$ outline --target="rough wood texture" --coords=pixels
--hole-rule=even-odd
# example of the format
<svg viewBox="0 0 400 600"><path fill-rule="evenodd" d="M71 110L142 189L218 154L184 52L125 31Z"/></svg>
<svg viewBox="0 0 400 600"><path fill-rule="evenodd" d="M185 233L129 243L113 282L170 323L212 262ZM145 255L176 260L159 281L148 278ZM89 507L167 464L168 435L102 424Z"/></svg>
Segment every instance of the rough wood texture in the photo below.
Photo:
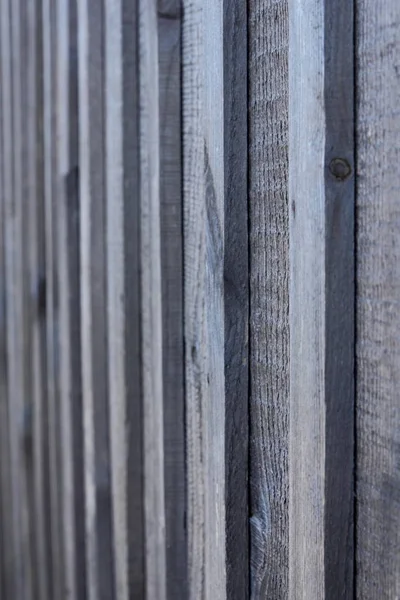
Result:
<svg viewBox="0 0 400 600"><path fill-rule="evenodd" d="M250 375L251 389L250 416L250 474L251 570L251 594L254 599L288 598L288 441L289 385L289 364L288 219L288 1L249 0L249 182L250 226Z"/></svg>
<svg viewBox="0 0 400 600"><path fill-rule="evenodd" d="M146 549L146 590L147 598L158 598L162 600L166 599L166 578L164 461L163 410L162 337L160 214L160 187L159 88L157 22L156 1L140 0L140 31L140 131L141 185L141 279L142 302L141 306L142 326L143 384L144 467L145 471L144 490Z"/></svg>
<svg viewBox="0 0 400 600"><path fill-rule="evenodd" d="M181 15L180 0L158 0L158 40L160 159L160 205L163 342L163 393L164 415L164 457L167 599L172 600L187 599L187 559L185 468L184 360L183 341L183 271L182 208L181 123Z"/></svg>
<svg viewBox="0 0 400 600"><path fill-rule="evenodd" d="M353 24L351 3L341 10L327 0L290 0L289 5L289 99L290 307L290 430L289 453L289 598L353 598L353 489L354 367L354 253L353 108Z"/></svg>
<svg viewBox="0 0 400 600"><path fill-rule="evenodd" d="M400 51L399 31L400 23L400 5L396 0L386 1L357 0L356 23L357 103L357 318L357 394L356 541L357 545L356 566L356 597L363 600L381 599L386 600L400 597L400 408L399 399L400 377L399 361L400 353L400 321L399 310L400 284L400 240L399 235L400 201L400 156L399 149L400 127L399 99Z"/></svg>
<svg viewBox="0 0 400 600"><path fill-rule="evenodd" d="M247 5L240 0L228 0L224 5L224 123L225 213L224 296L225 318L225 424L226 525L227 598L247 600L249 592L248 546L249 542L248 519L248 417L249 413L248 348L249 296L248 271L248 217L247 192Z"/></svg>
<svg viewBox="0 0 400 600"><path fill-rule="evenodd" d="M46 362L46 306L45 275L45 245L43 135L43 82L42 77L43 63L41 3L37 0L32 0L28 5L27 65L28 69L27 94L28 98L27 150L28 156L27 172L29 182L27 192L27 208L28 222L27 243L29 250L29 284L30 304L29 315L30 337L30 346L27 350L32 370L31 395L31 420L33 484L33 505L35 547L33 557L33 570L36 578L35 597L46 600L51 597L52 581L51 557L50 498L48 459L47 383Z"/></svg>
<svg viewBox="0 0 400 600"><path fill-rule="evenodd" d="M56 112L55 108L56 92L56 46L55 42L56 6L51 0L41 0L43 41L42 47L43 55L43 83L44 187L45 273L44 291L46 311L47 410L48 414L48 456L50 475L50 515L52 574L53 588L51 594L55 597L60 597L64 592L64 584L62 528L63 507L61 469L61 429L59 405L59 378L58 341L59 343L57 260L57 230L56 129Z"/></svg>
<svg viewBox="0 0 400 600"><path fill-rule="evenodd" d="M188 508L187 512L189 576L189 598L221 599L226 597L225 548L225 417L223 272L224 230L224 188L222 28L222 2L213 0L188 0L183 3L183 138L184 252L185 345L186 377L186 400Z"/></svg>
<svg viewBox="0 0 400 600"><path fill-rule="evenodd" d="M2 546L0 553L0 592L4 598L12 596L13 592L13 565L11 559L10 547L12 540L12 523L10 522L11 498L10 490L11 486L10 444L8 427L9 417L7 376L6 309L6 274L5 211L6 193L5 181L6 177L5 168L7 161L5 154L5 140L3 134L3 121L0 117L0 419L0 529L1 533L0 542ZM0 75L1 89L4 85L3 63L0 61ZM0 111L3 116L3 94L0 92ZM2 7L0 3L0 29L2 33L1 23L3 16Z"/></svg>
<svg viewBox="0 0 400 600"><path fill-rule="evenodd" d="M80 226L79 175L78 99L77 6L75 0L57 0L57 130L58 136L57 153L58 237L56 249L58 264L60 343L60 399L62 467L64 563L66 596L78 600L86 598L86 578L85 557L86 549L84 508L83 432L81 355L80 282L79 230Z"/></svg>
<svg viewBox="0 0 400 600"><path fill-rule="evenodd" d="M105 3L105 74L106 161L107 209L107 271L108 367L110 424L110 446L112 475L113 511L113 548L115 560L116 594L122 600L128 599L128 582L127 573L128 559L127 536L127 483L126 408L125 342L124 245L124 207L125 203L124 186L125 169L124 171L123 119L126 100L124 96L123 41L124 34L123 15L123 2L117 1ZM131 424L134 428L141 425L140 420L136 424ZM138 536L137 543L141 543L142 537ZM132 107L137 109L137 101ZM142 486L138 484L139 494ZM138 517L142 518L141 510Z"/></svg>
<svg viewBox="0 0 400 600"><path fill-rule="evenodd" d="M118 598L144 598L146 588L144 509L143 399L141 331L141 288L140 203L139 94L139 48L138 31L139 27L138 2L117 1L108 3L106 13L106 113L107 185L108 305L110 413L113 496L113 510L116 593Z"/></svg>
<svg viewBox="0 0 400 600"><path fill-rule="evenodd" d="M24 430L25 418L24 403L26 396L27 359L24 349L26 326L25 266L23 244L25 237L23 183L25 177L23 159L23 116L21 91L23 66L21 61L22 39L21 32L22 18L19 1L12 4L3 0L1 7L1 69L3 155L4 224L5 262L5 298L7 310L6 337L6 374L8 389L8 432L10 464L10 503L8 515L12 528L8 544L12 569L9 592L13 597L30 597L30 579L29 532L27 526L26 464Z"/></svg>
<svg viewBox="0 0 400 600"><path fill-rule="evenodd" d="M110 465L107 359L107 335L106 304L107 290L106 265L105 140L104 79L104 9L101 0L83 0L78 3L79 100L80 216L81 317L82 366L85 480L87 596L91 600L114 598L114 569L112 549L112 499Z"/></svg>

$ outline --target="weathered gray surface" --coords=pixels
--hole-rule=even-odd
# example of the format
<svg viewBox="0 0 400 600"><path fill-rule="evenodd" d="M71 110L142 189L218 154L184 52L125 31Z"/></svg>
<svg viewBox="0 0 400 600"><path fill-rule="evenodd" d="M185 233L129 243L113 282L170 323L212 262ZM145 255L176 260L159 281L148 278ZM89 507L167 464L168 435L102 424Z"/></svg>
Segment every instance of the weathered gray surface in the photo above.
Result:
<svg viewBox="0 0 400 600"><path fill-rule="evenodd" d="M224 229L224 186L222 30L222 2L213 0L188 0L183 3L183 170L184 237L185 364L186 372L186 447L188 498L187 516L189 577L189 598L221 599L226 597L225 577L225 426L223 271Z"/></svg>
<svg viewBox="0 0 400 600"><path fill-rule="evenodd" d="M85 519L83 440L82 385L81 360L80 269L79 240L80 218L79 183L78 87L77 24L77 5L75 0L59 0L57 6L57 136L57 185L58 211L57 216L58 234L55 248L58 265L60 346L59 350L60 370L60 398L62 466L63 518L63 537L65 585L67 597L82 599L86 597L86 573L85 556L86 550Z"/></svg>
<svg viewBox="0 0 400 600"><path fill-rule="evenodd" d="M21 45L21 15L19 2L11 4L3 1L1 7L1 63L3 122L2 126L3 144L4 237L5 249L5 296L7 321L6 326L6 375L8 390L14 390L8 396L8 432L10 464L10 504L8 515L12 527L8 545L13 572L10 578L9 594L16 597L25 593L29 596L30 562L26 480L26 461L24 439L24 404L26 387L27 363L24 347L26 332L26 301L24 282L24 211L23 201L22 106L21 88L22 82Z"/></svg>
<svg viewBox="0 0 400 600"><path fill-rule="evenodd" d="M106 163L105 161L107 194L106 203L107 209L107 229L106 233L107 251L108 378L109 384L110 442L112 476L113 512L113 549L115 561L116 595L123 600L128 599L128 570L127 487L127 447L126 424L127 399L125 348L125 321L124 232L124 212L125 204L124 183L126 175L124 157L123 117L126 106L123 87L123 41L125 34L123 23L123 1L105 3L105 75ZM137 95L133 94L132 108L137 111ZM130 424L141 436L137 430L141 425L140 418L136 424ZM139 535L134 543L141 545L143 537ZM136 518L143 519L141 509ZM140 482L136 491L141 492ZM136 583L141 590L140 580ZM137 202L137 197L133 196L132 200ZM131 35L137 35L134 29ZM136 287L141 283L136 280ZM131 118L137 118L134 113ZM139 374L135 364L134 369Z"/></svg>
<svg viewBox="0 0 400 600"><path fill-rule="evenodd" d="M103 3L99 0L86 0L78 2L79 101L80 217L81 318L82 370L84 439L86 531L87 583L89 600L114 598L114 569L112 547L112 520L109 427L106 299L107 295L106 258L105 148L104 69L104 18Z"/></svg>
<svg viewBox="0 0 400 600"><path fill-rule="evenodd" d="M248 414L249 408L248 351L249 290L248 279L248 216L247 193L247 5L240 0L230 0L224 3L224 132L224 228L225 242L224 265L225 353L225 465L227 597L231 599L238 598L246 600L249 590L248 549L249 543L248 520Z"/></svg>
<svg viewBox="0 0 400 600"><path fill-rule="evenodd" d="M400 321L399 308L400 286L400 239L399 235L400 199L400 154L399 150L400 128L399 98L400 50L399 30L400 24L400 5L396 0L373 2L369 0L357 0L356 39L357 85L357 350L357 401L356 540L357 544L356 565L356 595L360 600L389 599L400 597L400 404L399 400L400 378L399 360L400 354Z"/></svg>
<svg viewBox="0 0 400 600"><path fill-rule="evenodd" d="M62 504L61 453L60 435L61 429L59 405L59 341L57 259L57 219L56 138L56 111L55 107L56 93L56 5L50 0L42 0L41 6L42 16L42 47L43 120L44 214L45 256L45 274L44 291L46 311L46 342L47 382L48 450L46 458L49 462L50 484L50 516L52 575L52 595L58 597L64 593L63 546L62 537L62 522L63 508Z"/></svg>
<svg viewBox="0 0 400 600"><path fill-rule="evenodd" d="M187 540L185 523L186 499L185 472L185 423L184 398L183 306L182 172L181 147L181 9L179 0L163 0L158 2L159 129L160 141L160 196L161 256L163 340L163 399L164 421L164 458L167 598L171 600L187 599Z"/></svg>
<svg viewBox="0 0 400 600"><path fill-rule="evenodd" d="M143 412L144 446L143 464L145 471L144 493L145 519L146 594L148 598L157 598L164 600L166 596L165 519L164 509L163 414L162 338L161 274L160 235L160 189L159 162L160 152L159 125L160 121L158 89L158 48L156 3L139 0L140 12L140 143L141 219L140 224L141 248L141 283L142 301L141 305L143 368Z"/></svg>
<svg viewBox="0 0 400 600"><path fill-rule="evenodd" d="M138 4L117 0L106 5L106 126L107 170L108 324L109 339L108 360L113 498L114 549L115 561L116 593L118 598L143 598L145 594L145 532L144 517L143 416L141 326L141 298L140 201L139 165L140 161L139 136L139 75Z"/></svg>
<svg viewBox="0 0 400 600"><path fill-rule="evenodd" d="M50 496L48 458L47 384L46 356L47 352L46 339L46 312L44 182L43 83L41 75L43 67L42 29L42 16L39 2L35 0L28 3L28 31L26 43L27 51L27 95L28 99L27 114L27 163L28 185L26 196L28 225L27 237L29 272L27 278L29 289L29 312L30 344L26 351L31 364L31 391L26 400L31 403L28 421L32 443L33 497L34 532L35 544L33 554L33 572L35 576L35 592L38 597L48 600L52 593L52 570L48 566L51 562Z"/></svg>
<svg viewBox="0 0 400 600"><path fill-rule="evenodd" d="M6 157L5 152L5 140L3 134L4 127L2 118L0 118L0 283L0 410L0 525L1 535L0 542L2 546L0 553L0 591L3 597L9 597L13 592L12 586L13 568L9 549L12 538L12 524L10 520L11 495L10 490L10 479L11 475L8 406L7 365L6 320L6 292L5 285L6 281L5 256L6 249L5 242L5 176ZM3 62L0 61L0 84L3 89L4 79ZM3 7L0 3L0 31L2 32ZM0 105L1 117L3 114L3 94L0 92Z"/></svg>
<svg viewBox="0 0 400 600"><path fill-rule="evenodd" d="M289 265L288 188L288 1L250 0L249 5L249 197L250 231L250 383L251 389L250 416L250 452L251 594L253 599L288 598L288 439L289 387L289 307L288 274Z"/></svg>
<svg viewBox="0 0 400 600"><path fill-rule="evenodd" d="M290 428L289 451L289 598L353 598L353 492L354 334L354 258L353 105L353 44L352 5L346 2L346 10L338 10L331 2L318 0L289 1L289 99L290 305ZM345 161L332 163L333 158Z"/></svg>

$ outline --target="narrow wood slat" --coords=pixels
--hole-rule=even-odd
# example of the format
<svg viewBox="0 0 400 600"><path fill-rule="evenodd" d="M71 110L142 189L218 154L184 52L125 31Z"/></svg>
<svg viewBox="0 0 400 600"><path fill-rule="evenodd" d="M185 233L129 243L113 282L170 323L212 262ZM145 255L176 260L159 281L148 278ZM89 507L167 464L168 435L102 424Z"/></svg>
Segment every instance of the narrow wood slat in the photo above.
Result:
<svg viewBox="0 0 400 600"><path fill-rule="evenodd" d="M223 22L222 1L187 0L183 4L183 36L182 41L183 63L183 183L184 207L184 287L186 398L186 446L188 498L187 516L189 576L189 598L226 598L225 507L225 443L224 334L223 280L224 220L223 55Z"/></svg>
<svg viewBox="0 0 400 600"><path fill-rule="evenodd" d="M342 10L326 0L291 0L289 4L289 150L290 316L290 429L289 452L289 598L353 598L353 497L354 360L354 180L352 175L354 158L353 79L353 23L351 2Z"/></svg>
<svg viewBox="0 0 400 600"><path fill-rule="evenodd" d="M125 600L129 597L128 578L127 483L127 458L128 454L125 425L127 408L125 363L124 242L124 215L125 199L124 188L125 172L123 134L126 103L123 85L127 74L123 67L124 52L123 39L125 33L123 20L124 2L116 1L105 3L105 74L106 156L106 173L107 195L106 203L107 219L107 282L108 304L108 361L110 424L110 442L112 477L114 539L113 540L117 597ZM143 540L141 535L131 542L138 546L141 554ZM133 97L132 109L137 111L136 90ZM137 495L141 494L141 482L137 481ZM140 429L140 419L131 427ZM143 515L141 509L136 518L143 520ZM136 13L135 1L132 5L132 13ZM137 33L133 28L131 35L136 38ZM138 579L136 583L142 589L142 582ZM133 114L130 118L137 119L137 115ZM137 203L137 197L131 200ZM140 439L142 434L136 431Z"/></svg>
<svg viewBox="0 0 400 600"><path fill-rule="evenodd" d="M245 2L230 0L224 2L223 34L224 38L224 120L225 216L224 293L225 315L225 408L226 430L225 435L226 525L227 597L247 599L249 594L248 467L249 402L248 322L249 318L248 245L247 161L247 7Z"/></svg>
<svg viewBox="0 0 400 600"><path fill-rule="evenodd" d="M163 389L162 364L162 332L160 216L160 132L157 17L157 1L140 0L139 5L140 74L140 148L141 216L140 220L141 280L142 347L143 359L142 375L143 379L143 407L144 451L143 459L144 475L145 554L146 558L146 598L166 599L165 501L164 480Z"/></svg>
<svg viewBox="0 0 400 600"><path fill-rule="evenodd" d="M10 446L10 480L12 507L10 518L12 525L11 553L12 577L10 588L13 597L30 597L30 571L29 538L27 519L24 442L25 359L24 352L25 333L24 294L24 268L22 240L24 239L23 222L23 185L21 87L22 82L21 63L21 22L20 3L2 2L2 29L1 40L3 119L5 213L5 240L7 327L7 380L9 385L8 404L8 431Z"/></svg>
<svg viewBox="0 0 400 600"><path fill-rule="evenodd" d="M44 149L45 262L46 332L47 362L47 405L48 427L48 456L50 476L50 502L51 544L53 596L60 597L65 591L64 570L62 518L63 512L62 497L61 458L61 427L59 405L60 392L59 385L59 327L57 243L58 238L57 225L57 182L56 173L57 165L56 142L56 41L57 5L50 0L42 0L43 52L43 115Z"/></svg>
<svg viewBox="0 0 400 600"><path fill-rule="evenodd" d="M143 415L141 332L140 191L139 104L139 57L138 2L115 1L106 4L105 21L105 58L106 84L105 88L107 209L108 356L111 456L113 500L113 546L115 561L116 592L118 598L145 598L145 556L144 494Z"/></svg>
<svg viewBox="0 0 400 600"><path fill-rule="evenodd" d="M110 464L107 359L107 343L106 296L107 292L105 239L107 226L106 215L104 170L105 166L104 55L104 7L101 0L86 0L78 2L79 101L80 211L81 320L85 483L86 553L87 583L89 600L114 598L114 568L112 550L112 497Z"/></svg>
<svg viewBox="0 0 400 600"><path fill-rule="evenodd" d="M33 436L33 400L32 396L33 374L31 359L32 351L30 268L31 250L29 239L30 228L28 199L30 186L29 168L30 164L29 145L29 130L31 114L30 100L29 71L30 52L29 41L30 33L29 24L29 3L25 0L20 0L20 23L20 63L13 73L19 73L20 85L20 113L21 157L17 176L21 181L21 229L20 248L22 265L21 286L23 317L21 325L23 329L23 360L20 364L21 372L20 376L23 381L23 423L22 440L24 459L23 486L24 512L24 543L25 547L24 560L26 571L26 598L32 598L38 591L38 573L34 567L36 540L34 509Z"/></svg>
<svg viewBox="0 0 400 600"><path fill-rule="evenodd" d="M27 213L28 223L27 241L28 249L30 307L29 311L30 347L28 353L31 364L32 442L33 498L32 517L34 521L34 542L33 566L36 582L35 597L46 600L50 597L52 574L50 559L51 555L50 525L49 520L50 510L48 456L46 361L45 251L44 221L43 138L42 25L41 0L32 0L28 5L28 32L27 41L28 87L27 94L29 99L27 132L28 166Z"/></svg>
<svg viewBox="0 0 400 600"><path fill-rule="evenodd" d="M288 593L288 484L289 388L289 293L288 136L288 1L250 0L249 5L249 192L250 214L250 288L251 304L250 327L250 383L251 392L250 415L251 442L250 455L251 574L252 598L286 598Z"/></svg>
<svg viewBox="0 0 400 600"><path fill-rule="evenodd" d="M165 496L167 599L187 598L187 539L185 525L186 497L185 482L185 431L184 386L183 317L183 252L181 135L182 131L181 116L181 8L179 0L163 0L158 2L158 52L159 98L160 178L161 273L162 281L162 342L164 437L164 462Z"/></svg>
<svg viewBox="0 0 400 600"><path fill-rule="evenodd" d="M400 5L396 0L378 1L356 0L356 40L357 106L356 110L357 160L357 310L356 349L357 396L356 535L356 598L364 600L396 598L400 596L400 513L399 509L400 487L400 407L399 400L400 378L399 360L400 354L400 324L399 309L400 287L400 252L399 237L400 197L399 138L400 134L399 101L400 43L399 39Z"/></svg>
<svg viewBox="0 0 400 600"><path fill-rule="evenodd" d="M66 589L71 598L78 599L86 598L86 577L85 558L86 554L84 484L82 389L81 359L80 278L79 234L80 230L78 98L77 11L76 0L59 0L57 6L58 11L57 28L57 130L58 134L57 157L58 237L57 252L59 269L60 343L60 401L62 456L62 478L64 505L63 514L64 560Z"/></svg>
<svg viewBox="0 0 400 600"><path fill-rule="evenodd" d="M5 210L6 192L5 183L6 179L5 170L6 161L5 152L5 140L3 134L3 94L0 94L0 545L0 590L2 597L6 598L12 596L12 534L11 525L12 509L10 489L10 451L8 429L8 411L7 366L6 288L6 270L5 219ZM2 31L1 24L3 15L0 9L0 31ZM1 88L4 84L4 79L0 77ZM3 73L3 63L1 63L0 73Z"/></svg>

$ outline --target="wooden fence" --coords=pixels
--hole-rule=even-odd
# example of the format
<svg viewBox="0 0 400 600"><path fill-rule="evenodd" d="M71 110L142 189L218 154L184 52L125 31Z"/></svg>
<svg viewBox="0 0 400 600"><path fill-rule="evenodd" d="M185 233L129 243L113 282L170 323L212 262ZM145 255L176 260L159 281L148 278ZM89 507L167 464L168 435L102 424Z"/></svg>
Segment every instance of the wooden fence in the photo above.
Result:
<svg viewBox="0 0 400 600"><path fill-rule="evenodd" d="M393 0L0 0L0 598L6 600L342 600L396 600L400 595L400 4Z"/></svg>

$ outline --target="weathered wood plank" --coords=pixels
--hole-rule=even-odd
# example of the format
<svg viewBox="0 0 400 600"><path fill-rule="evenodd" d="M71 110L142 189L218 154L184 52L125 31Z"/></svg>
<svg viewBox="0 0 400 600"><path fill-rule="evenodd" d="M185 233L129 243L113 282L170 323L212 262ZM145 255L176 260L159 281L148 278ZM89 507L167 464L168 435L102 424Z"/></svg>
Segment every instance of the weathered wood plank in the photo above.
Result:
<svg viewBox="0 0 400 600"><path fill-rule="evenodd" d="M157 15L157 1L140 0L139 5L140 9L139 22L140 56L140 119L141 241L141 261L143 385L144 466L145 472L144 489L146 551L146 594L148 599L153 598L166 599L165 513L164 464L162 348L162 310L160 222L160 135Z"/></svg>
<svg viewBox="0 0 400 600"><path fill-rule="evenodd" d="M127 460L128 452L126 440L127 402L126 392L125 329L124 228L125 189L124 124L123 120L126 107L126 98L124 94L124 85L126 74L124 70L124 2L116 1L105 3L105 72L106 168L107 255L108 349L109 406L110 414L110 451L112 475L113 515L113 549L115 560L116 592L118 598L125 600L129 597L128 582L127 490ZM129 423L141 440L141 419L134 423ZM135 91L133 98L132 109L137 111L137 95ZM142 535L132 542L141 546L139 552L142 551ZM141 495L142 487L137 480L137 494ZM143 586L139 578L138 583L143 596ZM134 2L131 7L134 14L137 10ZM140 509L137 518L144 519ZM138 32L132 29L131 35L136 36ZM141 397L129 400L141 402ZM132 201L137 203L137 197L132 196ZM137 119L137 115L132 114L130 118ZM137 372L137 364L131 365ZM133 67L133 77L137 73ZM141 283L136 281L137 287Z"/></svg>
<svg viewBox="0 0 400 600"><path fill-rule="evenodd" d="M224 266L225 342L225 424L226 530L227 597L246 599L249 594L249 544L248 467L249 401L248 323L249 319L248 244L247 161L247 57L247 3L235 0L224 1L223 33L224 37L224 144L225 191L224 224L225 245Z"/></svg>
<svg viewBox="0 0 400 600"><path fill-rule="evenodd" d="M23 329L23 360L20 364L21 372L20 376L23 381L23 408L24 412L22 438L24 470L23 475L23 487L24 515L23 519L24 533L24 561L26 572L26 598L32 598L38 592L38 573L34 567L35 554L36 526L34 514L33 436L33 407L32 398L33 372L31 359L32 353L31 308L30 269L31 248L29 242L30 225L28 209L28 202L30 183L29 172L30 160L29 151L30 101L29 94L30 90L29 83L30 50L29 45L30 30L29 25L29 3L25 0L21 0L20 5L20 11L19 15L20 23L20 47L19 66L14 72L19 74L20 84L20 118L21 152L18 176L21 181L21 229L20 248L22 265L21 282L22 306L23 312L21 325Z"/></svg>
<svg viewBox="0 0 400 600"><path fill-rule="evenodd" d="M44 173L45 261L45 297L46 313L47 405L48 427L48 456L50 476L50 505L52 580L53 586L52 593L53 597L61 597L64 593L65 584L64 580L62 483L61 470L61 428L59 404L60 397L59 380L59 325L57 245L58 236L57 227L57 185L56 174L57 170L56 91L56 46L57 4L49 0L42 0L41 6L42 10L43 91Z"/></svg>
<svg viewBox="0 0 400 600"><path fill-rule="evenodd" d="M29 246L29 254L30 330L30 347L28 351L32 372L31 394L32 410L32 429L33 509L35 528L35 547L33 568L36 576L37 596L46 600L50 597L52 586L50 511L50 489L48 461L47 385L46 380L46 302L45 279L45 242L43 141L43 92L42 67L43 63L41 2L33 0L28 5L28 83L29 113L27 146L28 150L28 162L27 169L29 183L27 193L28 208L27 212L29 225L27 235Z"/></svg>
<svg viewBox="0 0 400 600"><path fill-rule="evenodd" d="M8 395L8 428L10 459L10 493L12 505L9 517L12 525L12 535L10 539L10 564L12 568L10 591L13 597L30 597L30 570L29 537L27 525L27 517L24 442L25 359L24 352L25 332L24 262L22 241L24 237L23 222L23 185L22 106L21 87L22 83L21 62L21 21L20 2L10 4L4 0L1 7L1 58L4 162L3 166L5 199L4 212L5 236L5 257L7 321L6 343Z"/></svg>
<svg viewBox="0 0 400 600"><path fill-rule="evenodd" d="M84 493L83 423L82 400L80 292L80 270L79 239L80 217L79 182L78 80L77 31L77 3L73 0L59 0L57 6L57 123L58 141L57 148L58 240L57 247L59 296L60 360L60 402L62 451L63 529L65 584L67 597L82 599L86 597L86 577L85 558L86 548L84 508L85 504Z"/></svg>
<svg viewBox="0 0 400 600"><path fill-rule="evenodd" d="M10 444L8 426L9 421L8 410L7 362L6 287L7 283L6 276L5 215L6 190L5 183L5 168L7 160L5 154L5 142L3 134L3 121L0 117L0 532L0 542L2 546L0 552L0 590L3 598L11 597L13 592L12 583L12 509L10 461ZM1 88L4 84L4 79L1 75L3 71L3 63L0 61L0 78ZM0 115L3 115L3 94L0 94ZM3 15L0 10L0 31L2 31L1 22Z"/></svg>
<svg viewBox="0 0 400 600"><path fill-rule="evenodd" d="M186 446L188 498L187 516L189 577L189 598L221 599L226 597L225 508L225 418L223 272L224 229L223 56L223 22L222 1L187 0L183 4L182 51L183 55L183 152L184 242L184 288L186 399Z"/></svg>
<svg viewBox="0 0 400 600"><path fill-rule="evenodd" d="M181 5L180 0L158 0L158 7L159 128L160 146L160 198L162 305L164 444L165 515L166 529L166 561L167 599L187 598L187 540L185 524L186 499L185 480L185 423L184 398L183 304L182 176L181 145Z"/></svg>
<svg viewBox="0 0 400 600"><path fill-rule="evenodd" d="M354 352L354 182L352 174L354 157L353 56L353 30L352 3L346 3L346 10L340 10L328 0L290 0L289 5L289 137L290 329L290 429L289 452L289 598L353 598L353 502Z"/></svg>
<svg viewBox="0 0 400 600"><path fill-rule="evenodd" d="M356 111L357 157L357 325L356 333L357 387L356 544L356 597L363 600L396 598L400 596L400 514L399 509L400 487L400 408L399 399L400 377L399 361L400 353L400 318L398 309L400 293L400 250L399 235L400 201L399 197L400 181L399 145L400 129L399 96L400 50L399 32L400 22L400 5L396 0L384 1L356 0L356 27L357 105Z"/></svg>
<svg viewBox="0 0 400 600"><path fill-rule="evenodd" d="M118 598L144 598L146 594L144 498L147 475L144 465L144 403L142 373L141 270L141 241L139 108L139 3L117 0L106 7L106 111L107 185L108 311L111 455L113 474L113 502L114 548L116 564L116 589Z"/></svg>
<svg viewBox="0 0 400 600"><path fill-rule="evenodd" d="M251 440L250 445L251 593L253 598L288 598L288 448L289 406L289 241L288 182L288 1L250 0L249 5L249 188L250 220L250 384L251 388L250 419Z"/></svg>
<svg viewBox="0 0 400 600"><path fill-rule="evenodd" d="M81 319L82 368L84 431L85 491L87 593L89 600L114 598L114 569L112 547L112 498L110 466L107 349L107 329L106 298L107 294L106 235L107 220L105 197L105 171L104 48L104 8L102 0L83 0L78 3L79 100L80 214Z"/></svg>

